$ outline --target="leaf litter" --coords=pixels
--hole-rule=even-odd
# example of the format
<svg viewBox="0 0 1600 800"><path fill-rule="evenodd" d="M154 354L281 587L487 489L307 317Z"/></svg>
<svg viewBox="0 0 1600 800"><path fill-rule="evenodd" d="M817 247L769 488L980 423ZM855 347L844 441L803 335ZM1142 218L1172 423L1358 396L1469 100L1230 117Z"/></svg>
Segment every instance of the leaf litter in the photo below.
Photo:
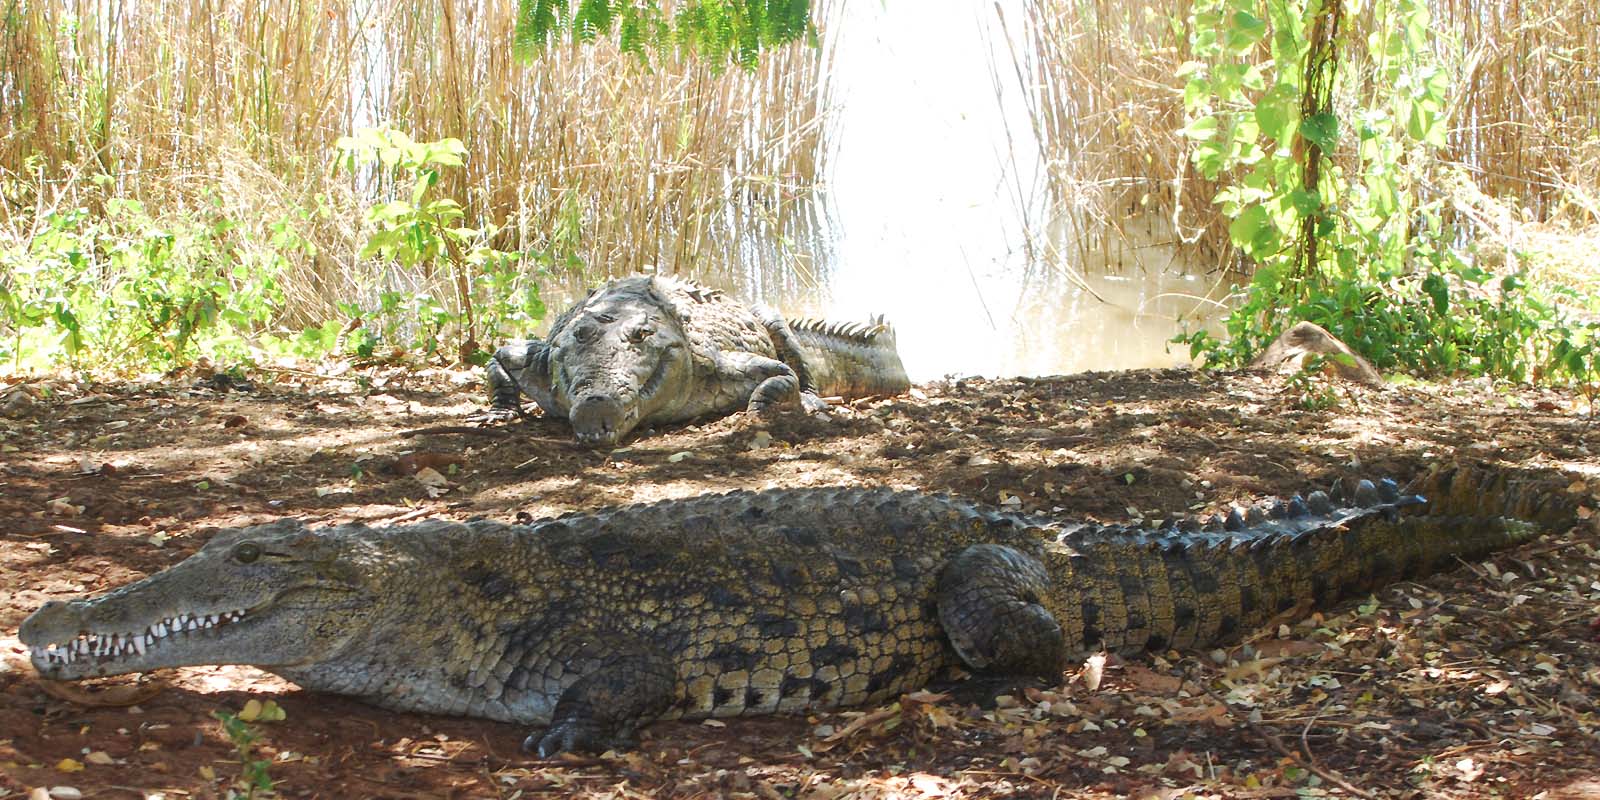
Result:
<svg viewBox="0 0 1600 800"><path fill-rule="evenodd" d="M96 685L40 683L21 663L15 625L43 600L104 590L177 561L205 542L211 529L293 514L318 522L339 522L382 507L407 520L426 513L506 519L739 488L883 482L1107 521L1204 511L1362 470L1407 476L1439 461L1479 457L1487 440L1505 468L1564 474L1586 510L1596 507L1591 425L1561 392L1471 385L1356 391L1360 407L1298 411L1272 380L1249 374L1198 377L1179 371L932 384L907 397L849 404L826 421L791 415L751 422L738 417L666 430L628 442L615 459L575 446L558 420L516 424L491 444L454 433L480 397L458 373L374 368L256 380L254 391L221 393L158 385L20 384L0 394L20 398L0 420L0 513L11 523L0 536L0 638L0 794L93 797L127 786L149 795L223 797L239 763L211 712L227 708L252 716L279 795L314 797L502 796L815 798L1064 796L1145 798L1530 795L1577 786L1599 761L1596 697L1600 697L1600 561L1591 513L1574 529L1464 568L1271 626L1246 643L1210 652L1092 657L1052 687L1023 689L981 709L936 692L917 692L875 709L647 727L639 751L543 762L521 756L516 726L385 712L345 698L307 695L270 674L239 666L187 669ZM413 505L430 480L457 500L447 506Z"/></svg>

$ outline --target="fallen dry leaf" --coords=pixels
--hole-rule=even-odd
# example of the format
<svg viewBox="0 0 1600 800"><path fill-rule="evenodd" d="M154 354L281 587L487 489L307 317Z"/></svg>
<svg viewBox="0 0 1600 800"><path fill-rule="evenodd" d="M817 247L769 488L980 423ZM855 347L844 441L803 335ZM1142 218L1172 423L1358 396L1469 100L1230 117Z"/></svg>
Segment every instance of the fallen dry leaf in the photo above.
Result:
<svg viewBox="0 0 1600 800"><path fill-rule="evenodd" d="M411 478L423 486L429 497L437 497L449 491L452 484L443 474L430 467L424 467L414 474Z"/></svg>
<svg viewBox="0 0 1600 800"><path fill-rule="evenodd" d="M465 466L465 458L458 454L436 452L420 451L403 455L396 458L390 468L392 472L401 476L417 475L422 469L429 469L439 472L448 472L451 466Z"/></svg>
<svg viewBox="0 0 1600 800"><path fill-rule="evenodd" d="M56 516L75 517L79 515L83 512L85 507L81 505L74 505L69 497L60 497L52 500L46 504L46 508L49 513Z"/></svg>

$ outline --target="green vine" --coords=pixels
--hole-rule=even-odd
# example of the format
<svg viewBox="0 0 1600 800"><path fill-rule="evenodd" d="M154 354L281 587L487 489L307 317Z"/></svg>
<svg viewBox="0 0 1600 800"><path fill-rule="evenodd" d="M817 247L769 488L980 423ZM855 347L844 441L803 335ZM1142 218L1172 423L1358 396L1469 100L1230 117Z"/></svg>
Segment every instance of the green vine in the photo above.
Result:
<svg viewBox="0 0 1600 800"><path fill-rule="evenodd" d="M1489 374L1516 380L1563 377L1588 386L1598 374L1595 325L1575 322L1544 292L1529 286L1521 272L1493 275L1456 248L1460 232L1448 223L1444 197L1426 195L1424 187L1437 177L1439 151L1447 144L1451 70L1438 54L1454 47L1434 34L1426 0L1378 0L1370 5L1348 0L1196 0L1188 21L1193 59L1182 66L1192 163L1203 176L1222 186L1214 199L1229 221L1230 239L1254 271L1242 299L1226 319L1226 340L1200 330L1177 338L1210 366L1243 364L1295 321L1316 321L1380 367L1443 373ZM1351 42L1348 15L1366 13L1364 40Z"/></svg>

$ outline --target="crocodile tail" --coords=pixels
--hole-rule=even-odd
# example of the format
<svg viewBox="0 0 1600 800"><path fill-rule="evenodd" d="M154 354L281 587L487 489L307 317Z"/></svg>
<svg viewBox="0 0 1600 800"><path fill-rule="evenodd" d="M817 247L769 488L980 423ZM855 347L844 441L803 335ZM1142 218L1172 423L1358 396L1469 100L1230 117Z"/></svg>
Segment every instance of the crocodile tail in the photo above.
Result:
<svg viewBox="0 0 1600 800"><path fill-rule="evenodd" d="M1560 503L1512 496L1504 479L1456 472L1439 474L1422 484L1446 490L1445 501L1435 505L1417 495L1401 495L1361 482L1349 507L1330 496L1315 492L1313 502L1290 503L1283 517L1227 530L1177 532L1122 528L1090 528L1066 533L1047 554L1055 584L1054 611L1071 649L1129 651L1203 647L1230 642L1261 627L1346 598L1359 597L1393 582L1421 577L1539 535L1559 517L1545 513L1537 523L1505 515L1507 509Z"/></svg>
<svg viewBox="0 0 1600 800"><path fill-rule="evenodd" d="M790 325L807 366L813 384L818 394L860 397L902 394L910 388L910 382L898 352L894 328L881 316L874 316L864 323L842 323L808 319L799 320Z"/></svg>

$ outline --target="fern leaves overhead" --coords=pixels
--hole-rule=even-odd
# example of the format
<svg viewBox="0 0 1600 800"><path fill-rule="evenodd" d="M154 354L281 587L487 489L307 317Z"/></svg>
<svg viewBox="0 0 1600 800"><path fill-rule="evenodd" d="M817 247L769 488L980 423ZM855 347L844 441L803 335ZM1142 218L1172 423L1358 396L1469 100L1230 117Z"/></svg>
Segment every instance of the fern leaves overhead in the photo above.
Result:
<svg viewBox="0 0 1600 800"><path fill-rule="evenodd" d="M568 33L574 42L590 42L617 31L620 50L647 61L652 51L661 56L673 50L696 53L718 68L732 62L747 70L757 66L760 50L801 39L814 41L815 31L810 19L810 0L681 0L664 4L659 0L542 0L520 0L514 45L518 56L530 60Z"/></svg>

